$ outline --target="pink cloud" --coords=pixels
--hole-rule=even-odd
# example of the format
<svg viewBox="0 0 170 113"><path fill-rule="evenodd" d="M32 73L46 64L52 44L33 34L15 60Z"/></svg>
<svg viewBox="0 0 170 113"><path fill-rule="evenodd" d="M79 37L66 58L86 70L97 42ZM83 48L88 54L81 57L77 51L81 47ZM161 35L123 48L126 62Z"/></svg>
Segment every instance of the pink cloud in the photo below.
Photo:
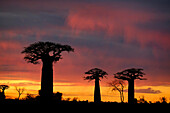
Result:
<svg viewBox="0 0 170 113"><path fill-rule="evenodd" d="M153 43L165 49L170 47L168 43L170 40L170 33L165 33L157 31L144 29L142 29L136 24L145 24L148 22L150 22L155 19L161 19L160 15L158 15L155 13L144 10L133 10L125 6L124 8L120 8L116 7L116 8L103 5L103 6L92 4L94 5L87 5L83 7L79 7L74 10L70 10L67 20L67 24L71 27L73 32L76 34L80 34L82 32L80 31L85 31L89 33L96 33L103 32L106 34L105 37L110 37L118 35L123 35L127 43L129 43L133 41L135 41L139 42L142 47L143 47L151 43Z"/></svg>
<svg viewBox="0 0 170 113"><path fill-rule="evenodd" d="M1 51L3 48L3 50L14 49L18 49L22 47L20 43L16 42L6 41L1 41L0 44Z"/></svg>
<svg viewBox="0 0 170 113"><path fill-rule="evenodd" d="M68 16L68 25L72 27L73 29L78 30L94 30L103 29L110 33L114 32L117 29L122 29L133 25L138 22L145 22L152 19L153 18L153 14L149 14L149 13L143 11L139 11L131 10L127 8L115 8L104 6L90 5L86 5L86 6L82 8L80 7L75 10L71 10Z"/></svg>

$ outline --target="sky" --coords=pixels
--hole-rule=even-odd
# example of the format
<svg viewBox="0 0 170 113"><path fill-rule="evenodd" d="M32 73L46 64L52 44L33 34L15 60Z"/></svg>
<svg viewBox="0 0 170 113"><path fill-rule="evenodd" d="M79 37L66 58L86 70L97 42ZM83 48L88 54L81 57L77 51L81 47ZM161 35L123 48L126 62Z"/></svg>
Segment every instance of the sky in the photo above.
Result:
<svg viewBox="0 0 170 113"><path fill-rule="evenodd" d="M53 65L54 73L54 92L58 91L63 93L64 98L72 97L77 97L81 100L88 100L93 101L94 80L90 82L83 80L84 72L85 72L93 68L100 68L108 73L108 79L104 79L100 81L102 97L102 101L120 101L118 92L111 92L107 83L113 80L114 78L113 74L128 68L143 68L144 70L146 81L135 80L136 93L134 97L139 98L143 96L148 100L154 101L159 99L161 96L165 96L170 101L170 17L170 0L1 0L0 3L0 80L0 84L6 84L11 87L5 91L9 98L18 96L14 86L25 88L25 95L28 93L37 94L40 87L42 65L40 64L35 65L24 61L24 55L20 53L24 48L35 42L42 41L49 41L69 45L75 49L75 52L62 52L63 59ZM127 100L127 92L125 92L125 100Z"/></svg>

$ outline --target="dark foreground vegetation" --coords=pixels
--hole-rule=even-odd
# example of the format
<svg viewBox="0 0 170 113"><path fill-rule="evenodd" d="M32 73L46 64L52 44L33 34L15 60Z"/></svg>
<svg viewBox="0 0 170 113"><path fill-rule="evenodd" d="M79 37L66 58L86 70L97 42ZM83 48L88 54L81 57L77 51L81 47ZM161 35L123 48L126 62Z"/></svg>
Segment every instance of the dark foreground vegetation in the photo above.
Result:
<svg viewBox="0 0 170 113"><path fill-rule="evenodd" d="M101 111L99 110L106 111L112 111L116 110L129 112L127 111L136 111L137 108L140 111L146 111L144 110L151 112L158 110L165 110L165 111L169 109L170 105L169 103L163 103L159 102L153 103L142 103L130 104L126 103L108 102L103 102L97 103L85 101L56 101L46 102L42 102L39 100L23 100L7 99L5 100L0 102L1 109L1 113L9 112L10 113L15 113L13 112L22 113L41 113L39 112L48 113L67 112L67 111L74 112L78 112L97 111Z"/></svg>

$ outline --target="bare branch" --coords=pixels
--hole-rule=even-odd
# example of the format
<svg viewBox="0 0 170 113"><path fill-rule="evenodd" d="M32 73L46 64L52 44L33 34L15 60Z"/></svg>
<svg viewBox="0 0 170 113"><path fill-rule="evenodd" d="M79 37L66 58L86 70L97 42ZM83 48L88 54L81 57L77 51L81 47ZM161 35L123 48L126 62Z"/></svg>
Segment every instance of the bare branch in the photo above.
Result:
<svg viewBox="0 0 170 113"><path fill-rule="evenodd" d="M123 80L114 79L116 80L113 81L108 83L109 85L109 86L113 87L112 90L113 91L117 91L115 90L119 91L120 95L121 102L125 101L124 100L123 90L124 92L123 88L124 90L124 86L125 84Z"/></svg>
<svg viewBox="0 0 170 113"><path fill-rule="evenodd" d="M17 88L17 85L15 88L18 93L18 100L19 100L21 95L22 95L25 90L25 88Z"/></svg>

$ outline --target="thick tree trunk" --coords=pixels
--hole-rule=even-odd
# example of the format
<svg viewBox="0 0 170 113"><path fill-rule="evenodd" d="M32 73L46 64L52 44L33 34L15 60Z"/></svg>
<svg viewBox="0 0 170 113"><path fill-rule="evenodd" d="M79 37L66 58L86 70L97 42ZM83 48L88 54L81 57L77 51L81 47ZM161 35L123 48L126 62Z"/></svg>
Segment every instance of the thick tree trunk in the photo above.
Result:
<svg viewBox="0 0 170 113"><path fill-rule="evenodd" d="M95 80L95 84L94 97L94 102L96 103L100 103L101 101L100 88L99 82L99 78L98 78L96 79Z"/></svg>
<svg viewBox="0 0 170 113"><path fill-rule="evenodd" d="M129 83L128 88L128 103L133 104L134 102L134 79L132 79L128 81L128 85Z"/></svg>
<svg viewBox="0 0 170 113"><path fill-rule="evenodd" d="M53 62L48 60L47 58L44 62L43 60L42 74L41 83L41 88L40 95L42 99L43 100L44 100L48 101L52 99L53 93Z"/></svg>
<svg viewBox="0 0 170 113"><path fill-rule="evenodd" d="M2 93L2 100L4 100L6 96L5 95L5 90L3 88Z"/></svg>

